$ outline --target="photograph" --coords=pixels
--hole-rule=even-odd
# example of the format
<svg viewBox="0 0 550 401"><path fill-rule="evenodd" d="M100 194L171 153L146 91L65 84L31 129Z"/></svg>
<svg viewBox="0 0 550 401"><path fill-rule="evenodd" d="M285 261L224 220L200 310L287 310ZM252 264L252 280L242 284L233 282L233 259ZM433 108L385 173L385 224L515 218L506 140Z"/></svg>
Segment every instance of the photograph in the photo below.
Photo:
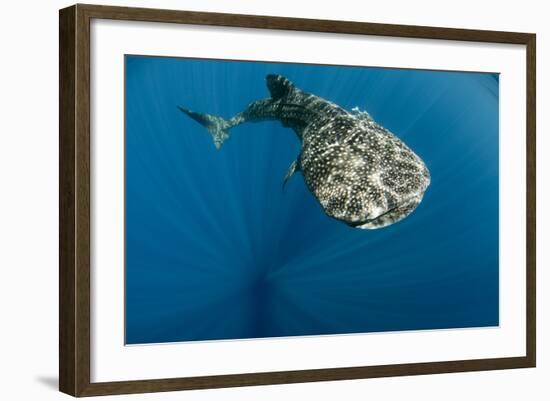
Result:
<svg viewBox="0 0 550 401"><path fill-rule="evenodd" d="M330 65L124 54L124 173L125 345L183 342L258 339L280 337L346 335L365 333L499 327L499 73L390 68L352 65Z"/></svg>
<svg viewBox="0 0 550 401"><path fill-rule="evenodd" d="M435 24L418 25L346 19L317 19L308 12L299 17L283 12L275 15L76 4L59 10L59 390L72 396L90 396L175 391L532 368L536 366L536 33L529 30L477 29Z"/></svg>
<svg viewBox="0 0 550 401"><path fill-rule="evenodd" d="M550 197L549 117L550 23L544 2L397 0L374 2L340 0L336 2L215 0L104 0L91 4L34 0L3 3L2 44L0 165L3 197L0 212L2 336L2 400L59 401L89 397L103 401L362 401L366 399L397 401L548 401L550 350L543 342L550 333L549 279Z"/></svg>

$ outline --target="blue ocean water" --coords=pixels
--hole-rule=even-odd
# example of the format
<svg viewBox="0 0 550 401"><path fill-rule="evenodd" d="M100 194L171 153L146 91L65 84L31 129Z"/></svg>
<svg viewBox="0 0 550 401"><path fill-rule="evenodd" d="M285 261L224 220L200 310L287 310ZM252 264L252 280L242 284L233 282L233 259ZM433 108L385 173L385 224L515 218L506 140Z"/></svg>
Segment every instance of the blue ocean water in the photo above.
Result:
<svg viewBox="0 0 550 401"><path fill-rule="evenodd" d="M498 214L499 87L497 74L229 61L137 56L126 56L126 160L125 212L126 216L126 344L270 337L493 326L499 325ZM399 137L422 158L431 172L431 184L418 208L402 222L377 230L359 230L327 217L298 174L291 178L284 193L281 184L289 166L299 153L300 144L294 132L275 121L243 124L231 130L231 137L218 152L206 130L177 109L176 105L229 118L244 109L249 102L269 96L264 80L267 73L284 74L301 89L337 103L348 110L356 106L369 112L376 121Z"/></svg>

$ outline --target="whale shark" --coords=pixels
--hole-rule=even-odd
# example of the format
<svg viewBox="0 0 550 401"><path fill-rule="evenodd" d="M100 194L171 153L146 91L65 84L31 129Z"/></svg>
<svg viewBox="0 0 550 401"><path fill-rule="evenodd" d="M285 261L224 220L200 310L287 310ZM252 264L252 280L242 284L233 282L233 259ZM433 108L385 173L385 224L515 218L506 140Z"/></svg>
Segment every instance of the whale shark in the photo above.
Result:
<svg viewBox="0 0 550 401"><path fill-rule="evenodd" d="M179 105L178 109L206 128L212 137L215 146L218 151L229 137L229 130L242 123L277 120L295 132L301 143L301 149L298 156L291 164L283 180L283 189L290 178L300 171L307 187L319 203L326 214L355 228L374 229L385 227L400 221L411 214L420 203L430 182L430 173L424 162L400 139L378 123L365 111L356 108L348 111L336 104L318 96L303 91L282 75L268 74L265 79L270 97L251 102L243 111L228 119L219 116L195 112Z"/></svg>

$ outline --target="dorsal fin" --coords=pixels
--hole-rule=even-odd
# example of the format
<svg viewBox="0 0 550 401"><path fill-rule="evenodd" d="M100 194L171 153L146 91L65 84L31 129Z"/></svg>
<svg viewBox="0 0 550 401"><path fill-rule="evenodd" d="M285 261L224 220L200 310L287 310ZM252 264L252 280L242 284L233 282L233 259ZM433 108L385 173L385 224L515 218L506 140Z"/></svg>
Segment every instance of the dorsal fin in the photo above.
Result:
<svg viewBox="0 0 550 401"><path fill-rule="evenodd" d="M274 74L268 74L266 77L266 82L272 98L276 100L281 98L287 95L295 89L295 87L292 82L283 76Z"/></svg>

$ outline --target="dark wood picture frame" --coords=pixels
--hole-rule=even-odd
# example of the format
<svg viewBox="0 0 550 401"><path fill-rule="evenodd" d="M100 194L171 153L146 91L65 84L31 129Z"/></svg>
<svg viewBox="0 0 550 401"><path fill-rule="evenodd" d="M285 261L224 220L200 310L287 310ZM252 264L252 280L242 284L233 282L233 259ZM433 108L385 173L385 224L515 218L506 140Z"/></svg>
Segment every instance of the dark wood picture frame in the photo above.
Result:
<svg viewBox="0 0 550 401"><path fill-rule="evenodd" d="M227 14L86 5L79 4L60 10L59 18L59 72L60 92L59 115L60 133L59 208L60 226L59 249L60 254L59 321L59 391L75 396L86 396L212 388L366 378L533 367L536 363L535 274L535 180L536 61L535 56L536 34L379 24L354 22ZM93 18L251 28L264 28L286 30L449 40L517 44L526 45L527 97L526 141L527 149L526 284L526 356L516 357L356 367L240 374L92 383L90 379L90 118L90 22Z"/></svg>

